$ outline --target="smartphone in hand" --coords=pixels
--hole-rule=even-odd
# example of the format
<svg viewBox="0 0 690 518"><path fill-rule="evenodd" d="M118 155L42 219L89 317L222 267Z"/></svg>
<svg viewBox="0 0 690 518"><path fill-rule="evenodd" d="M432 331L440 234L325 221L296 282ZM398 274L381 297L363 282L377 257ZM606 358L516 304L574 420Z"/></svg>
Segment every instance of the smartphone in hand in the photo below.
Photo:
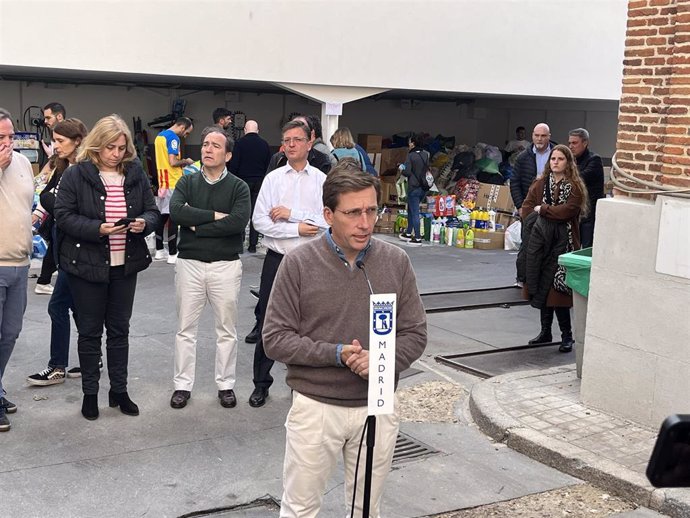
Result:
<svg viewBox="0 0 690 518"><path fill-rule="evenodd" d="M135 222L135 218L122 218L120 219L113 224L116 226L128 225L131 223Z"/></svg>

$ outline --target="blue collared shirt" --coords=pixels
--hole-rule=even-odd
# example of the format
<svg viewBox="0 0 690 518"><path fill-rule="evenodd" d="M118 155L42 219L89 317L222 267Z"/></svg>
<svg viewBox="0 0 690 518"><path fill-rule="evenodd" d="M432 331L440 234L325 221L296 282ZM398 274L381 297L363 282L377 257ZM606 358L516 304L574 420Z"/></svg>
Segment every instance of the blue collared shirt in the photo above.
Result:
<svg viewBox="0 0 690 518"><path fill-rule="evenodd" d="M334 241L332 237L332 230L330 227L326 233L326 238L331 248L338 257L344 264L346 266L352 270L359 260L363 260L371 246L371 238L365 248L360 251L356 257L354 265L350 265L347 260L342 250Z"/></svg>
<svg viewBox="0 0 690 518"><path fill-rule="evenodd" d="M544 153L539 153L535 146L533 144L533 151L535 155L536 161L537 171L536 178L541 178L544 172L545 167L549 158L549 155L551 151L551 144L549 144Z"/></svg>

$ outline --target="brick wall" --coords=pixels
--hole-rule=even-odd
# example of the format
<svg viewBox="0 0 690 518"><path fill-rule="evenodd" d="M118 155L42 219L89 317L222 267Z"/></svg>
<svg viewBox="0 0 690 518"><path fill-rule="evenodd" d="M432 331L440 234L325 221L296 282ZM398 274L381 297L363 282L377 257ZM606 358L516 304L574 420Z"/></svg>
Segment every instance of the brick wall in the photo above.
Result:
<svg viewBox="0 0 690 518"><path fill-rule="evenodd" d="M617 158L619 166L636 177L647 180L655 180L667 185L690 188L690 0L630 0L628 6L628 15L625 50L622 93L619 111L619 120L617 142Z"/></svg>

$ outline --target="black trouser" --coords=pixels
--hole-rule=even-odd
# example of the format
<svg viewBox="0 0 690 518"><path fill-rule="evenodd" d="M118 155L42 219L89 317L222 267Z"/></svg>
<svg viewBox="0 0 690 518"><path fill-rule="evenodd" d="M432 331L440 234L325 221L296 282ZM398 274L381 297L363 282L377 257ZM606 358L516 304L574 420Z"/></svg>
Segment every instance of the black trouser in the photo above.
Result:
<svg viewBox="0 0 690 518"><path fill-rule="evenodd" d="M155 235L155 240L156 250L164 250L164 231L166 224L169 220L168 237L168 251L171 256L177 253L177 242L178 226L175 225L169 214L161 214L158 227L156 228Z"/></svg>
<svg viewBox="0 0 690 518"><path fill-rule="evenodd" d="M39 276L37 280L37 284L45 285L50 284L52 275L57 271L54 252L53 241L51 239L48 243L47 249L42 261L41 271Z"/></svg>
<svg viewBox="0 0 690 518"><path fill-rule="evenodd" d="M253 215L254 210L256 201L264 178L252 181L246 182L250 189L251 215ZM258 241L258 237L259 233L255 229L252 222L250 216L249 248L256 248Z"/></svg>
<svg viewBox="0 0 690 518"><path fill-rule="evenodd" d="M588 248L593 246L593 239L594 227L595 223L594 219L588 219L590 220L585 220L580 223L580 240L582 248Z"/></svg>
<svg viewBox="0 0 690 518"><path fill-rule="evenodd" d="M263 265L261 276L259 294L259 301L258 305L259 309L258 321L259 329L259 337L255 347L253 367L254 385L258 387L266 388L270 387L273 381L270 371L274 363L274 361L266 356L263 345L262 330L268 302L277 271L283 258L283 255L268 249Z"/></svg>
<svg viewBox="0 0 690 518"><path fill-rule="evenodd" d="M572 333L570 313L570 308L564 307L545 307L540 310L542 332L547 332L550 337L551 331L555 311L561 333L562 339L572 338Z"/></svg>
<svg viewBox="0 0 690 518"><path fill-rule="evenodd" d="M128 340L129 326L136 287L137 275L124 276L124 265L110 268L110 283L98 283L90 282L74 275L69 275L69 285L72 292L75 307L79 316L77 320L78 338L78 351L82 376L82 388L85 395L98 395L100 377L99 362L102 355L101 344L104 325L106 330L106 342L107 364L111 392L116 393L127 392L128 360L129 345Z"/></svg>

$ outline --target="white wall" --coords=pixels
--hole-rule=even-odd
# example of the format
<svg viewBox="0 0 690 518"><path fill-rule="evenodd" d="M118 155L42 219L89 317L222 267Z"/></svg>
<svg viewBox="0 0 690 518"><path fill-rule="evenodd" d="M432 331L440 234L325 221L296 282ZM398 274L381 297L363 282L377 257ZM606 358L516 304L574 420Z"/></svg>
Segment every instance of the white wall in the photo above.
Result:
<svg viewBox="0 0 690 518"><path fill-rule="evenodd" d="M647 425L657 429L665 417L674 413L690 414L690 280L655 272L662 198L658 198L656 203L624 197L602 200L598 203L587 318L581 393L584 403ZM686 200L687 206L690 211L690 200Z"/></svg>
<svg viewBox="0 0 690 518"><path fill-rule="evenodd" d="M447 0L396 0L382 1L360 0L265 1L243 0L1 0L0 65L238 79L263 81L477 93L617 100L620 94L627 0Z"/></svg>
<svg viewBox="0 0 690 518"><path fill-rule="evenodd" d="M422 101L413 109L403 109L401 101L364 99L345 105L339 125L349 127L353 133L373 133L388 136L398 132L419 131L456 137L457 142L472 145L479 141L500 146L513 137L515 126L524 125L529 133L536 123L546 121L551 125L553 140L566 143L568 130L582 126L590 129L593 149L605 157L610 157L615 149L618 103L613 101L570 101L547 99L534 99L524 100L483 98L472 104ZM284 95L240 93L237 101L226 101L225 95L206 91L196 92L162 89L130 88L114 86L64 85L10 81L0 81L0 105L10 110L15 119L19 119L26 108L31 105L43 106L49 102L56 101L65 105L69 115L80 118L90 127L102 116L111 113L119 113L130 126L134 116L140 116L144 125L156 117L169 113L172 100L180 95L188 101L186 114L197 121L196 128L188 143L195 144L203 126L210 124L212 110L222 105L234 111L239 110L259 122L261 134L273 145L278 145L281 124L291 112L300 112L319 115L320 104L291 94ZM157 130L149 130L149 137L155 136Z"/></svg>

